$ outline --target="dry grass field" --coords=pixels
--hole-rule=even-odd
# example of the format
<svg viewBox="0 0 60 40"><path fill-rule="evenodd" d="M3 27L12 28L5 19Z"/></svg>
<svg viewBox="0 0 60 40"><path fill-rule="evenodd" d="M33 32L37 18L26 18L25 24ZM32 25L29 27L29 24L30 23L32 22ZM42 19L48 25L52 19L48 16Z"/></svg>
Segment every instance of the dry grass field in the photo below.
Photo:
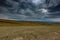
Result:
<svg viewBox="0 0 60 40"><path fill-rule="evenodd" d="M60 24L50 24L46 23L34 22L22 22L24 21L20 22L12 21L4 20L0 20L0 40L60 40Z"/></svg>

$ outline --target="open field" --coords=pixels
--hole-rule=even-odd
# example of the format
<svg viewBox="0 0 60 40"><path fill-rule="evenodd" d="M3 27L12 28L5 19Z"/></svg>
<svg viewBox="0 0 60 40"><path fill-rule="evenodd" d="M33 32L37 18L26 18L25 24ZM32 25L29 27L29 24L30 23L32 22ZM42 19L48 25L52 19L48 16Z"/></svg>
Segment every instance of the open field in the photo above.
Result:
<svg viewBox="0 0 60 40"><path fill-rule="evenodd" d="M18 22L12 21L0 20L0 40L60 40L60 24L48 24L35 22Z"/></svg>

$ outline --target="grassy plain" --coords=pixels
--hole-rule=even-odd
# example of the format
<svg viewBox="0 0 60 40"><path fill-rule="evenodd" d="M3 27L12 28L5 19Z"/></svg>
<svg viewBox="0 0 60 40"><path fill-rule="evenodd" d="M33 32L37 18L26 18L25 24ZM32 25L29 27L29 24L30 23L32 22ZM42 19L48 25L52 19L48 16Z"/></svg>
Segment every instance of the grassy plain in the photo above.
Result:
<svg viewBox="0 0 60 40"><path fill-rule="evenodd" d="M34 22L27 22L23 21L19 22L6 20L0 20L0 40L60 40L60 24L51 24L49 23L48 25L48 23Z"/></svg>

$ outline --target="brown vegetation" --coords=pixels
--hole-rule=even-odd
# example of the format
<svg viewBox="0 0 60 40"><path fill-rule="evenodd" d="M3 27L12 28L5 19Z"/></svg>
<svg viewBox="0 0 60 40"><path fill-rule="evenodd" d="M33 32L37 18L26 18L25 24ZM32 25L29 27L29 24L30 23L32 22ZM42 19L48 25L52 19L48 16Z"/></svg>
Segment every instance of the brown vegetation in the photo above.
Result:
<svg viewBox="0 0 60 40"><path fill-rule="evenodd" d="M48 23L34 22L30 22L20 21L16 22L18 21L8 20L0 20L0 40L60 40L60 24L52 24Z"/></svg>

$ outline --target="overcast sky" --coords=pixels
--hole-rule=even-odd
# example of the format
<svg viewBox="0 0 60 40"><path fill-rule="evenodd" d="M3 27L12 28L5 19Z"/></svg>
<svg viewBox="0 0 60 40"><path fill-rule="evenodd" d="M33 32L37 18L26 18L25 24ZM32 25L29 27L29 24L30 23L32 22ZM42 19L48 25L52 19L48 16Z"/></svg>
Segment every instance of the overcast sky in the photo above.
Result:
<svg viewBox="0 0 60 40"><path fill-rule="evenodd" d="M46 0L30 0L26 1L24 0L18 1L20 0L13 0L15 1L11 0L0 0L0 19L4 19L15 20L21 21L21 20L25 21L23 20L28 21L44 21L53 22L51 21L56 22L60 22L60 0L55 1L57 0L51 0L49 1L47 0L47 2L46 4Z"/></svg>

